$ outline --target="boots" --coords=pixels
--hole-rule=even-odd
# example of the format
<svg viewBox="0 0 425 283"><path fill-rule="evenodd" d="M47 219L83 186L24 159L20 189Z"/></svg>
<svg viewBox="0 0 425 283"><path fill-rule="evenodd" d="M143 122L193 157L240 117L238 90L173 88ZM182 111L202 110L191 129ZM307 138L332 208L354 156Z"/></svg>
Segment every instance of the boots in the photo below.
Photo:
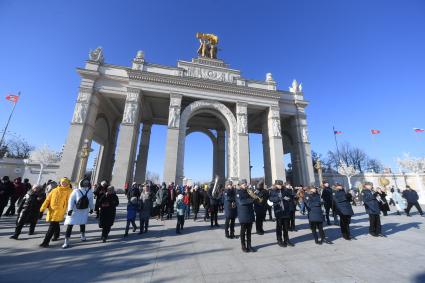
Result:
<svg viewBox="0 0 425 283"><path fill-rule="evenodd" d="M251 235L248 235L247 238L247 250L250 252L256 252L256 248L255 250L251 245Z"/></svg>
<svg viewBox="0 0 425 283"><path fill-rule="evenodd" d="M278 238L277 243L278 241L278 246L282 247L286 247L287 246L286 243L283 242L282 238Z"/></svg>
<svg viewBox="0 0 425 283"><path fill-rule="evenodd" d="M316 244L321 244L321 242L319 242L317 233L318 232L314 231L313 232L314 239Z"/></svg>
<svg viewBox="0 0 425 283"><path fill-rule="evenodd" d="M81 233L81 240L82 242L86 241L85 233Z"/></svg>
<svg viewBox="0 0 425 283"><path fill-rule="evenodd" d="M245 238L245 235L241 235L241 247L242 251L246 253L250 251L247 249Z"/></svg>
<svg viewBox="0 0 425 283"><path fill-rule="evenodd" d="M64 244L62 246L63 249L65 249L69 247L70 242L70 238L65 238Z"/></svg>
<svg viewBox="0 0 425 283"><path fill-rule="evenodd" d="M230 238L229 231L227 230L225 230L225 236L226 238Z"/></svg>

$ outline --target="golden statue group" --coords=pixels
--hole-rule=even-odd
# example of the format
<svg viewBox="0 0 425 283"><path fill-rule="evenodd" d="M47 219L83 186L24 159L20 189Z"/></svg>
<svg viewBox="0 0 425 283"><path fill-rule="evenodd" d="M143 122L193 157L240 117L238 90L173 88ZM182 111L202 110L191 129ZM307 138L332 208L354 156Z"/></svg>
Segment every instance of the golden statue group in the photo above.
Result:
<svg viewBox="0 0 425 283"><path fill-rule="evenodd" d="M218 38L216 35L212 34L206 34L197 32L196 36L200 42L200 46L198 49L198 54L202 57L207 57L213 59L217 59L217 50Z"/></svg>

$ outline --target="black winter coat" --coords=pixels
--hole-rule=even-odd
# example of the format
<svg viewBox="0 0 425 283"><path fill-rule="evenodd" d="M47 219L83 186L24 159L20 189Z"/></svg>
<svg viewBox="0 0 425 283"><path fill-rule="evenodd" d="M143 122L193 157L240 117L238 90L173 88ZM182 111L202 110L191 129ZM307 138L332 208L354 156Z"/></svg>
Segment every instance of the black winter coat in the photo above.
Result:
<svg viewBox="0 0 425 283"><path fill-rule="evenodd" d="M18 215L17 219L17 223L36 223L40 215L40 208L46 197L45 193L37 193L32 190L30 190L24 197L19 206L17 211Z"/></svg>
<svg viewBox="0 0 425 283"><path fill-rule="evenodd" d="M273 189L270 193L269 200L274 203L273 204L274 211L276 218L290 218L291 215L295 210L294 195L292 191L293 190L287 189Z"/></svg>
<svg viewBox="0 0 425 283"><path fill-rule="evenodd" d="M195 190L192 192L191 203L193 211L195 214L199 212L199 208L201 203L202 197L200 189L198 188L199 189Z"/></svg>
<svg viewBox="0 0 425 283"><path fill-rule="evenodd" d="M210 199L210 206L216 206L220 204L220 197L214 197L212 194L213 189L212 187L208 189L208 196Z"/></svg>
<svg viewBox="0 0 425 283"><path fill-rule="evenodd" d="M347 193L343 190L338 190L333 193L334 208L336 209L337 214L342 215L352 216L354 213L351 205L351 201L352 197L350 193Z"/></svg>
<svg viewBox="0 0 425 283"><path fill-rule="evenodd" d="M100 228L113 226L116 214L116 208L119 204L119 200L116 194L108 194L108 193L102 195L99 201L100 214L99 215L99 226Z"/></svg>
<svg viewBox="0 0 425 283"><path fill-rule="evenodd" d="M263 201L262 202L256 201L254 203L254 207L255 213L257 218L265 218L267 210L267 200L269 196L269 192L267 190L263 189L259 190L256 190L256 195L260 197Z"/></svg>
<svg viewBox="0 0 425 283"><path fill-rule="evenodd" d="M364 204L366 213L372 215L379 215L380 213L380 208L378 200L377 200L375 195L372 191L367 189L363 189L362 193L362 197Z"/></svg>
<svg viewBox="0 0 425 283"><path fill-rule="evenodd" d="M14 193L14 186L12 182L8 181L6 182L1 182L0 185L0 204L6 205L7 204L9 199Z"/></svg>
<svg viewBox="0 0 425 283"><path fill-rule="evenodd" d="M240 223L253 223L255 220L253 204L254 200L251 198L246 190L245 190L240 189L236 190L236 196L237 214L239 222Z"/></svg>
<svg viewBox="0 0 425 283"><path fill-rule="evenodd" d="M328 187L323 188L323 189L321 197L323 201L325 206L331 207L332 206L333 198L333 192L332 188Z"/></svg>
<svg viewBox="0 0 425 283"><path fill-rule="evenodd" d="M314 193L312 194L306 194L305 197L305 202L308 212L308 216L309 222L323 222L324 219L323 214L322 204L320 195L318 193Z"/></svg>
<svg viewBox="0 0 425 283"><path fill-rule="evenodd" d="M388 203L386 199L386 193L384 192L378 193L380 192L375 192L375 196L378 201L379 207L381 211L386 211L384 212L390 211L390 208Z"/></svg>
<svg viewBox="0 0 425 283"><path fill-rule="evenodd" d="M406 190L402 192L402 197L405 198L408 203L416 203L419 199L419 197L416 191L412 190Z"/></svg>
<svg viewBox="0 0 425 283"><path fill-rule="evenodd" d="M230 189L225 189L223 194L224 206L224 214L226 218L236 218L237 216L236 197L236 189L232 189L234 188Z"/></svg>

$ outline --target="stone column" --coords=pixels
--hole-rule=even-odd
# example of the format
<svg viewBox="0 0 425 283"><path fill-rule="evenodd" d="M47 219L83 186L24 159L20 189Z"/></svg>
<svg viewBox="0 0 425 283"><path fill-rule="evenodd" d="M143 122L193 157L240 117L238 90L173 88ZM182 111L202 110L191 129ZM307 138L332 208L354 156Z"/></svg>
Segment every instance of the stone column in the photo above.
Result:
<svg viewBox="0 0 425 283"><path fill-rule="evenodd" d="M312 162L311 149L310 143L308 137L308 133L306 116L303 104L297 104L297 112L296 116L292 120L292 125L293 135L295 138L295 147L294 151L296 151L297 172L299 172L299 176L298 178L300 183L305 186L313 184L315 182L313 166Z"/></svg>
<svg viewBox="0 0 425 283"><path fill-rule="evenodd" d="M225 171L225 160L226 156L225 151L225 141L226 143L225 136L225 131L223 130L217 130L217 146L216 144L217 152L216 163L217 169L216 174L220 176L220 182L226 180Z"/></svg>
<svg viewBox="0 0 425 283"><path fill-rule="evenodd" d="M119 138L115 164L113 172L114 171L111 184L118 188L123 188L129 185L133 180L134 166L136 147L139 133L140 121L141 95L140 90L138 89L128 87L123 117L119 132Z"/></svg>
<svg viewBox="0 0 425 283"><path fill-rule="evenodd" d="M239 179L245 179L250 181L250 161L249 144L248 127L247 104L238 102L236 106L237 122L238 141L237 139L238 147L238 161L239 167L238 165L239 170L238 175Z"/></svg>
<svg viewBox="0 0 425 283"><path fill-rule="evenodd" d="M280 110L278 106L271 106L268 111L267 121L268 129L268 134L270 161L270 169L272 182L279 179L285 181L286 181L286 176L284 168L283 155L283 147L281 129Z"/></svg>
<svg viewBox="0 0 425 283"><path fill-rule="evenodd" d="M263 120L262 131L262 140L263 152L264 172L265 184L270 187L273 183L271 172L270 153L269 141L268 126L268 121L267 116L266 114Z"/></svg>
<svg viewBox="0 0 425 283"><path fill-rule="evenodd" d="M146 174L148 155L150 141L151 129L152 125L150 124L144 123L143 126L141 138L139 148L139 152L136 165L135 176L134 181L138 183L143 183L146 179Z"/></svg>
<svg viewBox="0 0 425 283"><path fill-rule="evenodd" d="M67 177L73 182L77 182L80 180L76 180L80 166L80 152L85 139L89 140L88 144L90 147L94 132L94 128L99 106L99 100L93 89L95 81L93 80L83 79L81 83L78 96L67 139L65 144L59 169L57 175L58 178ZM85 169L87 161L81 166Z"/></svg>
<svg viewBox="0 0 425 283"><path fill-rule="evenodd" d="M169 115L168 122L167 139L165 159L163 179L167 183L173 182L177 183L183 179L183 168L177 168L178 154L185 154L179 152L179 143L180 121L180 116L182 95L180 94L171 93L170 98Z"/></svg>

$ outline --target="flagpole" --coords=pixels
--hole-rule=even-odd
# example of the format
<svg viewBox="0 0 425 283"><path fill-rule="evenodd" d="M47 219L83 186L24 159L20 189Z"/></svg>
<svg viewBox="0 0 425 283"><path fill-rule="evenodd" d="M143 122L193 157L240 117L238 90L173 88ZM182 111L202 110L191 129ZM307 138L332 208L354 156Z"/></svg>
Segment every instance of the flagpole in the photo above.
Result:
<svg viewBox="0 0 425 283"><path fill-rule="evenodd" d="M335 130L335 128L333 125L333 131L335 143L337 152L338 160L337 165L339 165L340 161L340 156L338 144Z"/></svg>
<svg viewBox="0 0 425 283"><path fill-rule="evenodd" d="M4 138L8 128L10 121L15 109L16 105L19 100L19 98L21 94L19 91L17 95L18 97L18 101L17 99L15 103L14 101L14 105L10 114L7 122L2 135L0 142L0 150L3 144Z"/></svg>

